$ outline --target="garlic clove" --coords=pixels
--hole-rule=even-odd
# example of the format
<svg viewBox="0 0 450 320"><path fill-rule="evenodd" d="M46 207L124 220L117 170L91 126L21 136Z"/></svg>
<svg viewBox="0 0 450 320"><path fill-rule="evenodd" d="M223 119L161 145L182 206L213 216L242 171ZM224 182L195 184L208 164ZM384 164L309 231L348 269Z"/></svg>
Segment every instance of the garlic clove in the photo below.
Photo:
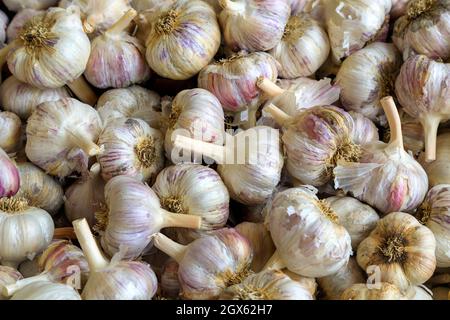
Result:
<svg viewBox="0 0 450 320"><path fill-rule="evenodd" d="M23 278L22 274L13 268L5 266L0 266L0 287L1 287L14 283L19 280ZM5 297L0 291L0 301L3 300L7 299L6 295Z"/></svg>
<svg viewBox="0 0 450 320"><path fill-rule="evenodd" d="M65 301L70 300L82 300L80 296L76 290L70 286L64 284L54 283L46 281L39 281L26 286L22 289L12 296L11 300L51 300L61 300Z"/></svg>
<svg viewBox="0 0 450 320"><path fill-rule="evenodd" d="M20 185L20 177L18 169L14 163L5 152L1 147L0 149L0 198L5 197L10 197L15 195L19 191Z"/></svg>
<svg viewBox="0 0 450 320"><path fill-rule="evenodd" d="M342 294L340 299L343 300L407 300L407 299L396 286L386 282L382 282L375 286L369 288L367 284L356 284L345 290Z"/></svg>
<svg viewBox="0 0 450 320"><path fill-rule="evenodd" d="M15 151L21 146L22 138L22 123L19 117L15 114L11 112L5 111L0 111L0 124L1 132L0 143L0 147L6 152L11 153Z"/></svg>

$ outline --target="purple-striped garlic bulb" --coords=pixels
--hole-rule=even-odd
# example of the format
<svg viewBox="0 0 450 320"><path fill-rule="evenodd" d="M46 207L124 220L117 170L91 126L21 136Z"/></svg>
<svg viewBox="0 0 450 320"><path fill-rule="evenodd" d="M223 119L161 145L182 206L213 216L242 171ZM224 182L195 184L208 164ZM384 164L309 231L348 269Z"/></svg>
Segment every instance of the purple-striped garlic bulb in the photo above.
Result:
<svg viewBox="0 0 450 320"><path fill-rule="evenodd" d="M73 221L74 229L84 254L88 262L90 273L87 281L82 292L82 296L84 300L151 300L156 292L158 284L156 275L148 264L142 262L121 260L121 254L116 255L111 261L108 261L100 250L90 230L86 219Z"/></svg>
<svg viewBox="0 0 450 320"><path fill-rule="evenodd" d="M13 162L2 148L0 148L0 198L13 196L19 191L20 185L20 177L18 169L14 162Z"/></svg>
<svg viewBox="0 0 450 320"><path fill-rule="evenodd" d="M104 191L105 181L102 179L100 171L100 165L97 163L92 165L88 174L83 175L80 179L74 182L65 192L64 203L65 215L70 222L84 217L92 228L96 225L96 219L95 214L105 210L105 202Z"/></svg>
<svg viewBox="0 0 450 320"><path fill-rule="evenodd" d="M58 0L4 0L3 2L6 7L7 7L9 11L12 11L17 12L27 8L31 9L42 10L48 9L49 7L54 6L57 4Z"/></svg>
<svg viewBox="0 0 450 320"><path fill-rule="evenodd" d="M357 261L360 267L369 274L372 272L374 267L378 269L379 280L383 282L388 282L397 286L402 292L406 292L411 286L423 284L433 275L436 267L436 241L432 231L423 225L411 215L403 212L393 212L384 217L378 222L377 226L367 238L360 243L357 253Z"/></svg>
<svg viewBox="0 0 450 320"><path fill-rule="evenodd" d="M136 118L141 119L148 123L153 128L160 129L162 125L161 112L161 99L158 93L136 85L128 88L120 89L114 89L104 92L99 98L96 107L103 122L105 124L117 118Z"/></svg>
<svg viewBox="0 0 450 320"><path fill-rule="evenodd" d="M173 141L178 133L186 135L202 141L221 145L223 144L225 127L224 126L224 112L220 103L216 97L207 90L196 88L197 89L184 90L177 94L171 104L167 104L167 108L163 108L163 113L168 121L168 129L165 136L165 147L167 158L172 158Z"/></svg>
<svg viewBox="0 0 450 320"><path fill-rule="evenodd" d="M408 59L403 65L396 81L396 92L398 100L406 113L421 123L423 127L425 135L425 160L429 162L436 160L436 143L437 131L440 123L450 119L450 88L448 84L450 80L450 64L434 61L423 55L417 55Z"/></svg>
<svg viewBox="0 0 450 320"><path fill-rule="evenodd" d="M419 160L426 172L429 180L430 188L440 184L450 184L450 172L448 162L450 155L450 132L440 134L437 138L437 143L436 160L432 162L426 162L424 153L420 154Z"/></svg>
<svg viewBox="0 0 450 320"><path fill-rule="evenodd" d="M165 264L162 271L160 283L161 290L161 294L164 298L168 298L175 299L179 297L180 291L180 282L178 278L178 272L179 266L177 262L173 259L169 259Z"/></svg>
<svg viewBox="0 0 450 320"><path fill-rule="evenodd" d="M382 116L384 115L380 100L388 95L393 94L394 88L395 80L400 69L402 62L401 56L393 44L379 42L375 42L349 56L342 64L336 76L336 83L341 89L340 101L345 109L359 112L373 121L380 123L384 122Z"/></svg>
<svg viewBox="0 0 450 320"><path fill-rule="evenodd" d="M273 48L268 52L280 63L279 74L280 78L293 79L300 77L307 77L312 75L321 67L328 57L330 48L328 36L316 20L307 14L300 14L296 16L291 16L285 28L281 41Z"/></svg>
<svg viewBox="0 0 450 320"><path fill-rule="evenodd" d="M278 270L266 270L259 273L251 275L244 279L241 283L233 285L225 289L219 298L227 300L314 300L314 298L307 288L298 282L290 278L289 276Z"/></svg>
<svg viewBox="0 0 450 320"><path fill-rule="evenodd" d="M12 112L18 115L22 120L26 121L40 103L53 101L57 101L61 99L71 97L68 91L65 87L54 89L40 89L18 80L13 76L11 76L2 83L0 87L0 104L4 110Z"/></svg>
<svg viewBox="0 0 450 320"><path fill-rule="evenodd" d="M7 285L12 284L21 279L23 279L23 277L21 273L15 269L10 267L4 266L0 266L0 287L6 286ZM0 291L0 301L3 300L7 299Z"/></svg>
<svg viewBox="0 0 450 320"><path fill-rule="evenodd" d="M216 15L211 6L200 0L177 0L169 8L165 8L161 11L156 11L149 19L151 24L149 34L146 41L146 45L147 49L146 54L147 61L151 68L159 75L163 77L175 80L184 80L194 76L213 59L219 48L221 39L219 25L217 21Z"/></svg>
<svg viewBox="0 0 450 320"><path fill-rule="evenodd" d="M5 43L6 41L6 32L9 20L8 16L2 11L0 9L0 43Z"/></svg>
<svg viewBox="0 0 450 320"><path fill-rule="evenodd" d="M22 123L20 118L14 113L6 111L0 111L0 127L1 131L0 142L0 146L4 151L8 153L12 153L16 151L21 147L22 143Z"/></svg>
<svg viewBox="0 0 450 320"><path fill-rule="evenodd" d="M9 43L18 38L18 36L21 30L26 23L35 16L45 13L44 12L43 10L38 10L26 8L27 9L22 9L14 15L14 16L8 26L6 32L7 38L7 42Z"/></svg>
<svg viewBox="0 0 450 320"><path fill-rule="evenodd" d="M352 139L356 145L361 145L374 142L379 140L379 134L378 129L374 123L370 119L359 113L354 111L350 111L349 113L353 119L353 128Z"/></svg>
<svg viewBox="0 0 450 320"><path fill-rule="evenodd" d="M339 300L408 300L404 294L400 291L398 287L392 284L386 282L382 282L377 286L370 287L364 283L355 284L345 290L341 295Z"/></svg>
<svg viewBox="0 0 450 320"><path fill-rule="evenodd" d="M102 123L97 111L88 105L80 102L72 98L65 98L60 100L47 102L40 104L29 118L26 129L27 137L27 141L25 150L28 158L35 164L43 169L49 174L63 178L68 176L74 172L87 172L89 158L100 153L101 150L99 146L95 144L102 129Z"/></svg>
<svg viewBox="0 0 450 320"><path fill-rule="evenodd" d="M440 184L442 185L437 185L430 189L424 201L415 214L420 223L429 228L433 233L436 240L436 265L440 268L446 268L450 267L450 184Z"/></svg>
<svg viewBox="0 0 450 320"><path fill-rule="evenodd" d="M101 166L102 177L107 181L116 176L123 175L134 177L143 181L152 181L156 176L164 167L164 139L163 135L159 130L151 128L144 120L133 118L118 118L108 123L99 137L98 144L104 149L102 153L98 155L98 161Z"/></svg>
<svg viewBox="0 0 450 320"><path fill-rule="evenodd" d="M390 127L391 135L390 143L375 142L361 146L359 158L352 161L340 161L334 171L334 177L335 187L351 193L354 197L368 204L377 209L383 214L397 211L412 212L421 204L428 190L428 177L421 165L410 155L404 149L400 118L392 97L387 97L381 100Z"/></svg>
<svg viewBox="0 0 450 320"><path fill-rule="evenodd" d="M318 199L316 191L306 186L286 190L275 195L266 218L266 222L277 250L264 268L275 269L281 269L286 268L299 275L307 277L323 277L331 275L339 271L348 261L352 252L350 235L344 227L339 224L339 218L327 202Z"/></svg>
<svg viewBox="0 0 450 320"><path fill-rule="evenodd" d="M275 59L267 53L259 52L248 54L243 51L230 57L208 65L199 73L198 82L198 86L207 90L214 94L220 102L226 113L242 113L240 119L243 122L256 122L256 111L266 98L257 85L257 79L263 77L275 82L278 76L277 63Z"/></svg>
<svg viewBox="0 0 450 320"><path fill-rule="evenodd" d="M12 296L11 300L37 300L42 301L47 300L51 301L60 300L64 301L73 300L82 300L78 292L71 286L64 284L56 283L45 281L39 281L30 284L19 290L16 294Z"/></svg>
<svg viewBox="0 0 450 320"><path fill-rule="evenodd" d="M68 241L63 240L61 241L55 241L47 247L37 260L37 262L40 274L35 276L19 280L14 283L6 285L2 288L4 296L11 296L25 287L33 283L44 281L67 284L73 285L75 289L82 289L83 284L85 283L89 274L89 267L86 259L82 251L77 247L73 245Z"/></svg>
<svg viewBox="0 0 450 320"><path fill-rule="evenodd" d="M101 35L92 40L91 47L91 53L84 74L87 80L95 87L103 89L110 88L125 88L131 85L144 82L150 78L150 70L144 56L144 46L138 39L128 34L126 29L137 13L134 9L130 9L123 17Z"/></svg>
<svg viewBox="0 0 450 320"><path fill-rule="evenodd" d="M160 199L162 208L170 212L182 215L195 215L201 217L201 225L200 230L205 231L215 230L224 227L228 219L229 213L229 203L230 199L228 191L226 187L218 173L212 169L201 165L189 164L180 164L165 168L158 176L155 183L152 188ZM180 229L177 233L183 233L184 229Z"/></svg>
<svg viewBox="0 0 450 320"><path fill-rule="evenodd" d="M130 259L136 258L150 248L151 236L164 228L173 227L200 229L202 222L201 216L190 214L180 214L176 212L170 212L162 208L160 200L154 191L147 185L133 178L124 176L117 176L110 180L105 187L105 200L106 208L103 215L97 215L98 221L103 224L104 233L102 232L101 244L106 253L111 257L122 249L124 257Z"/></svg>
<svg viewBox="0 0 450 320"><path fill-rule="evenodd" d="M394 27L393 40L395 44L403 54L405 60L409 57L416 54L427 56L432 59L438 59L447 60L450 56L450 43L449 39L450 35L450 2L446 0L410 0L407 5L405 14L397 20Z"/></svg>
<svg viewBox="0 0 450 320"><path fill-rule="evenodd" d="M178 273L181 289L181 297L185 299L195 300L212 299L217 299L224 290L231 285L238 284L250 274L250 267L253 255L249 242L235 230L226 228L212 232L210 234L198 239L186 246L181 245L177 243L160 233L154 236L154 245L159 249L167 254L178 262L179 266Z"/></svg>
<svg viewBox="0 0 450 320"><path fill-rule="evenodd" d="M219 0L222 10L219 15L219 21L222 27L224 40L227 46L234 51L245 50L249 52L264 51L270 50L276 46L282 38L284 30L291 13L290 7L286 0Z"/></svg>
<svg viewBox="0 0 450 320"><path fill-rule="evenodd" d="M208 162L212 159L218 163L218 172L228 189L231 198L243 204L250 205L258 205L263 203L270 198L273 193L280 182L282 169L284 165L284 160L282 155L278 130L268 127L262 126L258 126L251 129L240 132L233 136L227 134L226 139L225 146L220 146L193 139L180 135L176 137L174 145L177 150L183 150L183 155L179 158L172 157L173 163L189 162L192 157L203 155Z"/></svg>

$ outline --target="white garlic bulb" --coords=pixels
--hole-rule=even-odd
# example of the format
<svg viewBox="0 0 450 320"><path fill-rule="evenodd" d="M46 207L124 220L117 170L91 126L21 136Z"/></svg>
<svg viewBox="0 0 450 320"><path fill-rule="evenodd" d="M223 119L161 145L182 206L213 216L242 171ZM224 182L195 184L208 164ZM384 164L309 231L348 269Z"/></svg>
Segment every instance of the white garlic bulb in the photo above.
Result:
<svg viewBox="0 0 450 320"><path fill-rule="evenodd" d="M220 30L215 13L211 7L203 1L197 0L176 0L170 8L165 8L162 12L157 11L150 21L152 25L146 43L147 50L146 54L147 62L154 71L161 76L176 80L182 80L190 78L197 74L200 70L210 62L219 49L220 41Z"/></svg>
<svg viewBox="0 0 450 320"><path fill-rule="evenodd" d="M376 286L370 287L366 284L356 284L345 290L342 294L340 298L342 300L407 300L407 299L398 288L394 285L385 282L381 282Z"/></svg>
<svg viewBox="0 0 450 320"><path fill-rule="evenodd" d="M28 158L35 164L42 168L48 173L63 178L75 171L80 172L87 172L88 158L94 156L100 152L100 147L95 144L102 128L101 120L95 109L72 98L66 98L53 102L46 102L39 105L29 119L26 130L27 134L27 141L25 150ZM44 148L47 152L41 152Z"/></svg>
<svg viewBox="0 0 450 320"><path fill-rule="evenodd" d="M42 170L31 163L27 162L19 162L17 165L20 177L20 188L15 197L25 198L31 206L43 209L52 215L55 215L63 204L63 199L64 193L61 184L53 178L48 175Z"/></svg>
<svg viewBox="0 0 450 320"><path fill-rule="evenodd" d="M107 125L99 137L98 144L104 148L102 153L98 155L98 161L101 166L101 171L103 178L107 181L113 177L120 175L125 175L147 181L153 180L156 176L164 167L164 152L163 148L164 138L160 131L152 128L143 120L132 118L118 118L106 124Z"/></svg>
<svg viewBox="0 0 450 320"><path fill-rule="evenodd" d="M375 266L379 271L378 273L382 282L388 282L395 285L404 292L412 285L418 285L427 281L434 273L436 266L436 259L435 255L436 245L436 240L431 230L426 227L421 225L412 215L400 212L394 212L386 216L378 222L377 226L372 232L369 237L362 241L358 247L357 256L358 264L369 273L368 266Z"/></svg>
<svg viewBox="0 0 450 320"><path fill-rule="evenodd" d="M46 9L57 4L59 0L4 0L3 2L8 9L8 10L16 12L27 8L39 10Z"/></svg>
<svg viewBox="0 0 450 320"><path fill-rule="evenodd" d="M19 172L14 162L13 162L2 148L0 148L0 198L14 196L18 191L20 187L20 177Z"/></svg>
<svg viewBox="0 0 450 320"><path fill-rule="evenodd" d="M219 3L223 9L220 13L219 20L222 28L225 44L234 51L245 50L249 52L262 51L266 51L275 47L282 37L284 29L288 21L291 11L288 3L284 0L265 0L261 1L249 0L220 0Z"/></svg>
<svg viewBox="0 0 450 320"><path fill-rule="evenodd" d="M283 78L292 79L300 77L305 77L313 75L326 60L329 54L330 48L328 37L326 33L319 24L319 23L306 14L301 14L297 16L291 16L285 28L281 41L273 48L268 52L280 63L279 76Z"/></svg>
<svg viewBox="0 0 450 320"><path fill-rule="evenodd" d="M19 280L23 278L22 274L15 269L10 267L4 266L0 266L0 288L7 285L12 284ZM0 291L0 301L6 299L6 298Z"/></svg>
<svg viewBox="0 0 450 320"><path fill-rule="evenodd" d="M369 206L351 197L333 197L325 199L325 200L338 217L338 222L343 226L344 226L349 233L352 241L352 247L355 252L360 242L365 239L376 226L379 219L379 217L375 210Z"/></svg>
<svg viewBox="0 0 450 320"><path fill-rule="evenodd" d="M61 100L59 99L70 97L69 93L65 88L49 89L40 89L18 80L13 76L11 76L2 83L0 87L0 103L4 109L4 110L12 112L18 115L22 120L26 121L39 104L46 102Z"/></svg>
<svg viewBox="0 0 450 320"><path fill-rule="evenodd" d="M437 145L436 156L436 160L432 162L427 162L425 159L425 154L423 153L420 155L419 160L428 175L430 188L442 184L450 184L450 172L448 164L448 160L450 155L450 133L443 133L438 136L436 144Z"/></svg>
<svg viewBox="0 0 450 320"><path fill-rule="evenodd" d="M6 32L9 21L9 19L7 15L2 11L0 9L0 43L5 43L6 41Z"/></svg>
<svg viewBox="0 0 450 320"><path fill-rule="evenodd" d="M130 9L125 15L103 34L92 40L91 47L91 53L84 74L89 82L94 86L101 89L110 88L125 88L131 85L144 82L150 78L150 70L145 60L144 53L144 47L138 39L128 34L125 30L137 13L134 9Z"/></svg>
<svg viewBox="0 0 450 320"><path fill-rule="evenodd" d="M137 118L145 121L153 128L160 129L162 124L161 114L160 110L161 106L161 97L155 92L139 86L133 86L123 89L114 89L104 92L99 98L96 107L99 114L104 124L105 124L117 118Z"/></svg>
<svg viewBox="0 0 450 320"><path fill-rule="evenodd" d="M299 187L280 192L273 199L267 216L266 222L277 250L266 267L277 269L284 267L297 274L308 277L324 277L335 273L347 263L352 252L350 235L343 226L338 224L338 217L325 201L318 200L314 190L307 187Z"/></svg>
<svg viewBox="0 0 450 320"><path fill-rule="evenodd" d="M38 10L26 8L27 9L22 9L14 15L14 16L8 26L7 31L6 29L7 39L8 43L9 43L16 39L24 25L33 17L44 13L44 11L42 10Z"/></svg>
<svg viewBox="0 0 450 320"><path fill-rule="evenodd" d="M355 144L361 145L377 141L379 140L379 134L378 129L374 123L368 118L358 112L350 111L349 113L353 119L353 129L352 138ZM405 127L402 128L405 129Z"/></svg>
<svg viewBox="0 0 450 320"><path fill-rule="evenodd" d="M64 301L71 300L82 300L80 296L76 290L72 287L68 285L64 284L55 283L46 281L39 281L31 284L23 288L12 296L11 300L52 300L50 301L60 300Z"/></svg>
<svg viewBox="0 0 450 320"><path fill-rule="evenodd" d="M0 198L0 232L1 236L0 255L1 264L16 267L20 263L28 259L31 260L37 254L44 250L50 243L52 239L54 230L54 224L50 215L45 211L41 209L28 206L26 199L16 198Z"/></svg>
<svg viewBox="0 0 450 320"><path fill-rule="evenodd" d="M14 113L6 111L0 111L0 127L1 131L0 142L0 147L6 152L11 153L17 150L21 145L22 139L22 123L19 117Z"/></svg>
<svg viewBox="0 0 450 320"><path fill-rule="evenodd" d="M383 111L380 100L393 92L395 80L400 69L402 62L401 56L393 44L379 42L375 42L349 56L342 64L336 76L336 83L341 89L340 101L346 110L351 110L359 112L373 121L382 122Z"/></svg>

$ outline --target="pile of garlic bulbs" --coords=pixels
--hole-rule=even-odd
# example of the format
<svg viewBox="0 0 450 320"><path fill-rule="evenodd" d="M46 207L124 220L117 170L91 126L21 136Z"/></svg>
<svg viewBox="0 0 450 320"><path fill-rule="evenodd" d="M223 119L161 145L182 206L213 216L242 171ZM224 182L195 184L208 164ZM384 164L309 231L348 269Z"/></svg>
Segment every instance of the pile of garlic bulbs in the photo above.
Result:
<svg viewBox="0 0 450 320"><path fill-rule="evenodd" d="M353 300L450 300L450 130L450 0L6 0L0 3L0 296L0 300Z"/></svg>

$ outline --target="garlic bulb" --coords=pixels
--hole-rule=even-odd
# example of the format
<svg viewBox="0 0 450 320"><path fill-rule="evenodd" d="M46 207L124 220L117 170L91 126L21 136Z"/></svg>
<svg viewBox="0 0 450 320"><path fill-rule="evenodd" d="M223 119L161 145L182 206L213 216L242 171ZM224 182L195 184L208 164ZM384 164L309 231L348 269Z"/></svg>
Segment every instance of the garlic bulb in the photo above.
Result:
<svg viewBox="0 0 450 320"><path fill-rule="evenodd" d="M80 296L76 290L72 287L68 285L64 284L54 283L46 281L39 281L26 286L16 293L10 300L41 300L39 301L48 300L52 301L59 300L65 301L70 300L82 300Z"/></svg>
<svg viewBox="0 0 450 320"><path fill-rule="evenodd" d="M325 200L337 216L340 224L346 228L350 235L352 242L352 248L355 252L360 242L366 238L376 226L379 219L379 217L375 210L369 206L351 197L333 197L325 199Z"/></svg>
<svg viewBox="0 0 450 320"><path fill-rule="evenodd" d="M410 0L407 5L406 10L406 14L398 19L395 24L393 38L394 42L401 51L403 51L405 60L411 53L425 55L433 59L439 59L447 60L450 56L450 41L448 41L450 24L449 20L450 16L450 5L447 0Z"/></svg>
<svg viewBox="0 0 450 320"><path fill-rule="evenodd" d="M307 187L299 187L280 192L274 198L266 218L266 222L277 250L265 267L275 269L281 269L286 266L290 271L306 277L323 277L336 273L347 263L352 252L350 235L343 226L338 224L338 217L325 201L318 200L314 190Z"/></svg>
<svg viewBox="0 0 450 320"><path fill-rule="evenodd" d="M8 16L2 11L0 9L0 43L5 43L6 41L6 32L9 20Z"/></svg>
<svg viewBox="0 0 450 320"><path fill-rule="evenodd" d="M19 162L17 165L20 177L20 188L16 196L17 197L26 199L31 206L43 209L52 215L55 215L63 204L63 197L64 195L62 187L60 183L48 175L43 171L31 163L27 162Z"/></svg>
<svg viewBox="0 0 450 320"><path fill-rule="evenodd" d="M83 176L66 190L64 198L64 202L65 214L67 218L71 222L85 217L91 227L95 227L96 221L95 214L105 210L105 206L104 189L105 183L100 174L100 166L97 162L91 168L88 174Z"/></svg>
<svg viewBox="0 0 450 320"><path fill-rule="evenodd" d="M293 280L300 284L308 290L310 294L314 297L316 296L317 288L317 286L316 279L312 278L304 277L292 272L287 269L285 269L281 271L288 276Z"/></svg>
<svg viewBox="0 0 450 320"><path fill-rule="evenodd" d="M269 53L280 63L279 76L283 78L293 79L300 77L305 77L313 75L326 60L329 54L330 48L328 37L326 33L319 24L319 23L306 14L298 14L300 15L290 17L285 29L281 40Z"/></svg>
<svg viewBox="0 0 450 320"><path fill-rule="evenodd" d="M83 300L151 300L155 294L158 286L156 275L148 264L136 261L120 261L120 254L114 257L112 261L108 261L100 251L85 219L73 221L73 225L79 242L88 262L90 273L89 278L83 290L82 294Z"/></svg>
<svg viewBox="0 0 450 320"><path fill-rule="evenodd" d="M184 90L178 93L170 106L170 110L163 110L168 119L169 127L166 133L165 140L165 146L166 154L170 159L172 155L173 146L172 142L178 132L189 135L194 138L201 141L219 144L223 144L224 126L224 113L221 104L213 94L206 90L197 88L198 89Z"/></svg>
<svg viewBox="0 0 450 320"><path fill-rule="evenodd" d="M363 271L358 265L355 258L351 257L346 265L343 266L337 273L321 278L317 279L318 283L324 294L325 299L330 300L339 300L343 292L348 288L356 284L363 283L365 282L365 276Z"/></svg>
<svg viewBox="0 0 450 320"><path fill-rule="evenodd" d="M223 291L230 286L239 283L249 275L249 270L253 254L247 239L246 239L233 229L223 229L213 232L206 236L198 239L187 246L180 245L160 233L154 235L154 245L177 261L179 265L178 273L181 289L181 297L185 299L195 300L214 299L218 298Z"/></svg>
<svg viewBox="0 0 450 320"><path fill-rule="evenodd" d="M143 44L137 39L129 35L125 30L137 13L134 9L131 9L119 20L103 34L95 38L91 44L91 52L84 75L89 82L94 86L101 89L110 88L124 88L134 84L144 82L150 78L150 70L145 60Z"/></svg>
<svg viewBox="0 0 450 320"><path fill-rule="evenodd" d="M374 123L369 119L363 115L357 112L351 111L349 113L354 121L352 138L355 144L359 145L363 145L365 144L374 142L379 140L379 134L378 129ZM402 128L405 129L405 127Z"/></svg>
<svg viewBox="0 0 450 320"><path fill-rule="evenodd" d="M379 287L376 286L369 288L367 284L356 284L345 290L342 294L340 298L342 300L407 300L407 299L396 286L386 282L378 283Z"/></svg>
<svg viewBox="0 0 450 320"><path fill-rule="evenodd" d="M28 206L26 199L16 198L0 198L0 232L1 236L0 255L0 260L3 265L17 267L19 263L23 262L27 259L31 260L37 254L46 248L50 243L52 239L54 230L54 224L50 215L45 211L41 209Z"/></svg>
<svg viewBox="0 0 450 320"><path fill-rule="evenodd" d="M195 215L201 217L201 230L206 231L210 231L224 227L228 219L229 213L229 194L225 185L217 172L210 168L201 165L185 164L173 166L165 168L158 176L155 183L152 188L160 199L162 208L170 212L182 215Z"/></svg>
<svg viewBox="0 0 450 320"><path fill-rule="evenodd" d="M156 176L164 167L164 154L163 145L164 141L162 133L158 130L151 128L144 120L132 118L118 118L106 124L107 125L99 137L98 143L105 150L98 157L98 161L101 166L101 171L103 178L107 181L113 177L120 175L125 175L147 181L153 180Z"/></svg>
<svg viewBox="0 0 450 320"><path fill-rule="evenodd" d="M373 121L381 122L383 111L380 100L393 92L395 80L400 69L402 62L401 56L393 44L379 42L375 42L349 56L342 64L336 76L336 83L341 89L340 101L346 110L351 110L359 112Z"/></svg>
<svg viewBox="0 0 450 320"><path fill-rule="evenodd" d="M24 278L23 277L20 272L13 268L5 266L0 266L0 287L14 283L19 280ZM4 300L8 298L4 296L3 295L0 291L0 301Z"/></svg>
<svg viewBox="0 0 450 320"><path fill-rule="evenodd" d="M192 139L180 135L176 137L174 144L177 150L183 150L183 154L181 158L175 159L172 154L172 162L179 163L187 160L189 162L192 157L192 153L214 159L218 164L218 171L228 189L231 198L243 204L250 205L256 205L264 203L272 194L280 181L281 177L281 173L284 163L280 148L279 134L277 130L268 127L258 126L246 131L240 132L234 136L227 135L225 146L220 146ZM248 139L253 142L247 145Z"/></svg>
<svg viewBox="0 0 450 320"><path fill-rule="evenodd" d="M146 55L147 61L150 66L158 75L175 80L184 80L194 76L213 59L219 48L220 42L220 30L215 13L211 7L203 1L197 0L178 0L169 8L164 10L163 12L157 11L150 20L152 25L146 42L147 50Z"/></svg>
<svg viewBox="0 0 450 320"><path fill-rule="evenodd" d="M435 160L436 152L436 141L437 131L440 123L449 119L450 107L449 96L450 98L450 89L447 84L450 76L450 64L434 61L422 55L410 57L403 65L396 81L396 93L403 110L422 124L425 134L425 143L426 161L430 162Z"/></svg>
<svg viewBox="0 0 450 320"><path fill-rule="evenodd" d="M221 299L232 300L314 300L314 298L308 290L299 283L293 280L282 272L277 270L267 270L256 274L251 275L243 280L241 283L229 287L221 294Z"/></svg>
<svg viewBox="0 0 450 320"><path fill-rule="evenodd" d="M389 143L377 142L367 144L361 147L361 154L358 162L340 162L333 172L335 177L335 187L351 193L356 198L367 203L384 214L397 211L412 212L420 205L424 198L428 189L428 178L422 167L404 149L400 119L392 97L388 97L381 100L384 109L390 126L391 134L391 139Z"/></svg>
<svg viewBox="0 0 450 320"><path fill-rule="evenodd" d="M106 253L112 256L117 253L122 248L127 251L123 253L124 257L129 259L139 257L149 246L152 235L167 227L177 227L197 229L200 228L202 220L200 216L170 212L161 208L160 200L153 190L141 182L133 178L124 176L117 176L109 181L105 187L105 202L107 209L104 223L106 227L101 239L102 246Z"/></svg>
<svg viewBox="0 0 450 320"><path fill-rule="evenodd" d="M423 203L415 215L419 221L433 232L436 240L436 261L437 267L445 268L450 267L450 188L450 184L443 184L441 185L437 185L430 189Z"/></svg>
<svg viewBox="0 0 450 320"><path fill-rule="evenodd" d="M52 6L55 6L58 2L58 0L3 0L4 5L8 8L9 11L13 11L15 12L20 11L27 8L39 10L46 9Z"/></svg>
<svg viewBox="0 0 450 320"><path fill-rule="evenodd" d="M27 9L22 9L14 15L14 16L8 26L6 32L8 44L14 40L17 39L20 32L24 25L33 17L44 13L44 11L42 10L38 10L26 8Z"/></svg>
<svg viewBox="0 0 450 320"><path fill-rule="evenodd" d="M12 112L18 115L22 120L26 121L36 108L40 104L45 102L56 101L61 99L71 97L65 88L49 89L39 89L18 80L13 76L11 76L0 85L0 103L4 109L4 110Z"/></svg>
<svg viewBox="0 0 450 320"><path fill-rule="evenodd" d="M4 112L0 111L0 126L1 130L0 143L0 147L6 152L10 153L16 151L20 147L22 135L22 123L19 117L15 114L11 112L5 111Z"/></svg>
<svg viewBox="0 0 450 320"><path fill-rule="evenodd" d="M46 102L39 105L29 119L26 130L27 134L27 141L25 150L28 158L35 164L42 168L48 173L62 178L66 177L75 171L79 172L83 172L87 171L88 159L101 151L100 147L95 144L102 128L101 120L95 109L72 98L66 98L53 102ZM41 152L44 148L46 152Z"/></svg>
<svg viewBox="0 0 450 320"><path fill-rule="evenodd" d="M245 50L249 52L262 51L266 51L275 47L282 38L284 29L288 21L291 11L288 3L284 0L265 0L261 1L249 0L218 0L223 9L218 17L222 28L224 40L227 46L234 51Z"/></svg>
<svg viewBox="0 0 450 320"><path fill-rule="evenodd" d="M263 223L259 223L243 222L234 228L249 241L253 251L254 255L251 266L251 270L255 272L259 272L263 270L263 268L275 251L275 247L272 240L269 232L266 228Z"/></svg>
<svg viewBox="0 0 450 320"><path fill-rule="evenodd" d="M0 149L0 198L14 196L18 191L20 187L20 177L19 172L15 164L9 157L1 147Z"/></svg>
<svg viewBox="0 0 450 320"><path fill-rule="evenodd" d="M397 286L400 290L405 291L412 285L418 285L427 281L433 274L435 270L436 264L435 252L436 248L436 240L431 230L421 225L413 216L406 213L399 212L395 212L386 216L378 222L377 226L372 232L369 237L362 241L358 247L357 256L358 264L365 270L370 266L376 266L379 270L379 274L381 282L388 282Z"/></svg>
<svg viewBox="0 0 450 320"><path fill-rule="evenodd" d="M113 89L103 93L99 98L96 107L101 118L104 124L118 118L137 118L146 121L152 128L159 129L161 128L161 112L159 111L161 107L161 97L155 92L139 86L132 86L124 89Z"/></svg>
<svg viewBox="0 0 450 320"><path fill-rule="evenodd" d="M161 290L161 294L166 298L172 298L174 299L178 297L180 292L180 283L178 279L178 270L179 266L177 262L173 259L169 259L164 266L161 277L160 284Z"/></svg>
<svg viewBox="0 0 450 320"><path fill-rule="evenodd" d="M425 155L421 154L419 159L427 174L428 175L430 187L433 187L442 184L450 184L450 172L448 164L448 160L450 155L450 148L447 146L450 146L450 133L443 133L437 137L437 143L436 160L432 162L425 162Z"/></svg>

